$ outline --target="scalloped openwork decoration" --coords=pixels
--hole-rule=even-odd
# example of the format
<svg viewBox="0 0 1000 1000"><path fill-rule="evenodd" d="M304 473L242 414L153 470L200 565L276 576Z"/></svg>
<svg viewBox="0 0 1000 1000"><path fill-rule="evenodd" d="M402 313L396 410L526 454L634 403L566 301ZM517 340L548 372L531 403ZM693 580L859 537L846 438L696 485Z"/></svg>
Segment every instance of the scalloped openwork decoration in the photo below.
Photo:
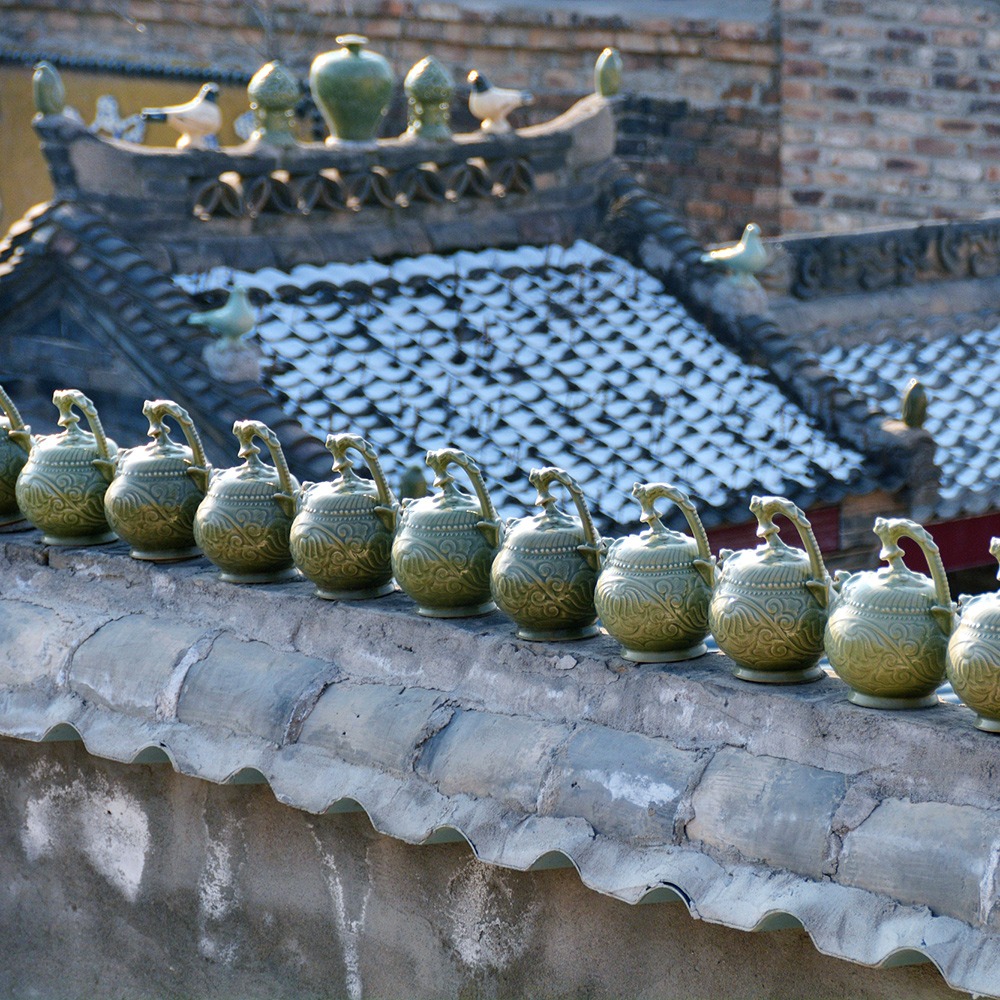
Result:
<svg viewBox="0 0 1000 1000"><path fill-rule="evenodd" d="M248 176L229 171L201 183L194 188L192 214L202 222L222 218L256 218L263 214L308 214L328 212L359 211L367 207L407 209L418 203L441 204L469 199L499 199L516 194L527 194L535 190L535 175L530 160L512 157L490 162L478 157L454 164L441 165L429 162L394 170L378 164L362 171L343 172L330 168L309 175L293 176L284 171Z"/></svg>

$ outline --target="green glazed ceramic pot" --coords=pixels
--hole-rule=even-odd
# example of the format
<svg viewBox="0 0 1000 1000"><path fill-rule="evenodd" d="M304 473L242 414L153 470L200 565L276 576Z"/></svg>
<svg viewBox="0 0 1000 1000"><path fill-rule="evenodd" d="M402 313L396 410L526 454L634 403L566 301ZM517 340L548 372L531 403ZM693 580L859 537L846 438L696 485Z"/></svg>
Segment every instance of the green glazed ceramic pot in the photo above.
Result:
<svg viewBox="0 0 1000 1000"><path fill-rule="evenodd" d="M668 662L696 657L706 653L704 640L708 633L708 615L714 564L705 530L689 497L679 489L665 483L635 484L632 493L642 505L641 520L649 526L647 531L609 542L595 591L595 608L606 631L622 644L622 657L641 663ZM680 507L692 531L693 537L665 528L653 506L659 498L669 499Z"/></svg>
<svg viewBox="0 0 1000 1000"><path fill-rule="evenodd" d="M330 434L325 445L334 457L333 470L339 474L334 483L304 484L298 496L298 511L291 526L290 547L295 565L303 575L317 585L316 595L324 599L347 600L380 597L393 592L391 552L399 504L388 485L374 449L365 439L351 434ZM375 483L357 477L347 454L350 449L359 452L374 476Z"/></svg>
<svg viewBox="0 0 1000 1000"><path fill-rule="evenodd" d="M823 634L827 616L830 582L808 519L798 507L782 497L753 497L749 508L758 520L757 536L764 538L764 544L752 550L721 550L709 612L709 627L721 650L736 662L735 676L743 680L766 683L800 683L818 680L824 674L818 663L823 651ZM793 522L806 549L788 547L780 538L773 517L780 513Z"/></svg>
<svg viewBox="0 0 1000 1000"><path fill-rule="evenodd" d="M481 615L496 610L490 592L490 571L502 534L502 526L487 492L478 465L465 453L450 448L427 452L426 462L435 473L434 486L440 491L429 497L403 502L391 555L393 574L401 589L417 603L417 612L423 616L449 618ZM452 466L458 466L466 472L476 492L476 498L458 489L449 471Z"/></svg>
<svg viewBox="0 0 1000 1000"><path fill-rule="evenodd" d="M146 400L142 411L149 421L150 445L120 451L115 476L105 495L105 513L109 524L119 537L130 545L132 558L151 561L173 561L196 557L201 553L195 544L193 527L196 512L207 490L210 470L199 435L187 411L171 400ZM169 416L181 427L189 446L178 445L170 437L164 422Z"/></svg>
<svg viewBox="0 0 1000 1000"><path fill-rule="evenodd" d="M58 424L65 429L60 433L32 438L29 456L17 479L15 491L18 505L26 517L43 532L43 540L46 544L81 546L107 543L116 540L105 517L104 495L113 476L118 449L114 441L106 437L97 412L92 402L78 390L57 390L53 395L53 401L60 413ZM81 430L74 406L86 416L91 432Z"/></svg>
<svg viewBox="0 0 1000 1000"><path fill-rule="evenodd" d="M963 595L959 600L961 615L957 626L948 643L946 666L947 677L959 698L977 713L976 727L987 732L1000 733L1000 594L995 592L973 596ZM991 541L990 554L1000 561L1000 538L994 537Z"/></svg>
<svg viewBox="0 0 1000 1000"><path fill-rule="evenodd" d="M852 689L848 697L854 704L881 709L902 709L930 707L937 704L936 689L944 681L948 639L954 627L954 607L939 549L926 529L910 520L877 518L874 530L883 542L880 557L889 564L877 571L837 574L825 639L826 652L833 669ZM933 578L911 571L903 562L904 553L898 542L902 536L914 539L925 553Z"/></svg>
<svg viewBox="0 0 1000 1000"><path fill-rule="evenodd" d="M561 469L548 467L530 471L529 481L539 491L535 503L543 508L537 515L508 521L506 536L492 568L491 579L492 593L497 606L518 625L518 637L534 641L590 638L599 633L594 598L602 541L595 528L581 489L574 479ZM567 489L577 508L579 517L568 515L557 507L550 490L552 483L559 483Z"/></svg>
<svg viewBox="0 0 1000 1000"><path fill-rule="evenodd" d="M344 47L339 50L320 54L312 62L309 79L312 95L330 130L330 141L342 140L364 142L374 141L381 123L388 110L393 88L393 73L386 58L363 49L368 40L362 35L348 34L336 37L336 42Z"/></svg>
<svg viewBox="0 0 1000 1000"><path fill-rule="evenodd" d="M0 526L7 526L24 522L24 516L18 507L15 490L17 479L28 458L28 451L30 447L30 429L24 423L13 401L0 385L0 407L5 415L0 417Z"/></svg>
<svg viewBox="0 0 1000 1000"><path fill-rule="evenodd" d="M194 539L206 556L221 570L220 579L234 583L265 583L289 580L297 577L289 547L290 528L295 512L295 498L299 485L289 470L278 439L272 430L259 421L246 420L234 422L233 431L240 443L239 457L244 459L244 465L212 473L208 492L197 511L194 523ZM260 449L253 444L254 437L264 442L275 464L273 468L259 459Z"/></svg>

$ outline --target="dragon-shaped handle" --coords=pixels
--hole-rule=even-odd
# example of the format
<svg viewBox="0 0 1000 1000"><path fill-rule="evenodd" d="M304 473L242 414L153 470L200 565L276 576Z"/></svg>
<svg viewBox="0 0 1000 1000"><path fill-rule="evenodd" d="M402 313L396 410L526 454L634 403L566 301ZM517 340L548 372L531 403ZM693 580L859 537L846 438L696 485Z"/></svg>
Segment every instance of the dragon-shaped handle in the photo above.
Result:
<svg viewBox="0 0 1000 1000"><path fill-rule="evenodd" d="M812 578L805 584L821 606L826 607L829 603L830 579L809 520L800 508L785 498L773 496L752 496L749 508L758 520L757 536L762 538L773 547L780 530L773 522L774 515L782 514L795 526L809 559Z"/></svg>
<svg viewBox="0 0 1000 1000"><path fill-rule="evenodd" d="M54 391L52 400L60 412L58 424L68 431L79 423L79 419L72 411L75 406L85 416L95 439L99 457L92 461L94 465L110 483L113 478L116 464L116 456L112 454L99 415L93 402L80 391L75 389L63 389Z"/></svg>
<svg viewBox="0 0 1000 1000"><path fill-rule="evenodd" d="M165 422L166 417L172 418L180 428L192 452L193 460L187 471L203 494L207 492L210 467L200 436L187 410L171 400L159 399L144 401L142 412L149 422L149 436L157 440L163 435L170 439Z"/></svg>
<svg viewBox="0 0 1000 1000"><path fill-rule="evenodd" d="M239 457L248 462L255 460L261 450L252 443L255 438L261 440L267 447L278 475L281 492L275 494L274 499L289 517L294 517L297 487L292 477L279 441L275 433L261 421L253 420L237 420L233 426L233 433L240 443Z"/></svg>
<svg viewBox="0 0 1000 1000"><path fill-rule="evenodd" d="M348 433L328 434L324 445L334 458L333 469L345 479L353 475L353 464L347 453L352 450L360 454L371 472L377 488L378 505L376 512L390 532L395 529L399 505L398 500L391 491L377 455L369 442L360 436Z"/></svg>
<svg viewBox="0 0 1000 1000"><path fill-rule="evenodd" d="M479 466L469 455L457 449L440 449L427 452L425 462L435 473L434 486L441 489L454 481L448 470L450 466L458 466L464 470L473 486L481 508L482 518L478 526L492 546L497 547L499 543L501 522L491 499L488 494Z"/></svg>
<svg viewBox="0 0 1000 1000"><path fill-rule="evenodd" d="M15 404L4 388L0 385L0 407L6 415L9 423L8 437L26 451L30 451L31 445L30 427L25 424Z"/></svg>
<svg viewBox="0 0 1000 1000"><path fill-rule="evenodd" d="M553 483L559 483L567 490L577 509L583 527L585 543L577 547L594 569L599 569L604 546L602 538L597 532L582 490L576 480L563 470L556 467L545 467L540 469L533 469L529 474L529 482L539 491L535 503L547 510L555 501L550 488Z"/></svg>
<svg viewBox="0 0 1000 1000"><path fill-rule="evenodd" d="M681 511L690 528L697 547L698 559L694 561L696 569L704 578L709 587L713 587L715 566L707 535L694 503L685 492L669 483L651 483L647 484L635 483L632 489L632 494L639 502L641 506L640 520L647 524L651 532L664 535L668 530L663 526L655 507L655 502L660 499L667 499L676 505Z"/></svg>
<svg viewBox="0 0 1000 1000"><path fill-rule="evenodd" d="M950 589L939 548L931 535L924 527L913 521L902 518L879 518L875 520L874 531L883 543L879 556L893 568L905 566L903 549L897 544L900 538L909 537L920 547L928 563L935 589L936 605L930 609L945 636L950 635L954 625L954 613ZM993 554L994 543L999 540L993 538L990 550Z"/></svg>

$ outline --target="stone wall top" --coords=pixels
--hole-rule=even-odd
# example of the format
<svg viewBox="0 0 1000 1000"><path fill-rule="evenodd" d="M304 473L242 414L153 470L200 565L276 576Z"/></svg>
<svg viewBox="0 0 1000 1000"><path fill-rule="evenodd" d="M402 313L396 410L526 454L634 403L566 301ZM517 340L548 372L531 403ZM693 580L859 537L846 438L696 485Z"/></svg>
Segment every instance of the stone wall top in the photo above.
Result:
<svg viewBox="0 0 1000 1000"><path fill-rule="evenodd" d="M663 667L626 664L607 637L564 644L522 643L499 618L442 621L417 618L401 594L370 603L321 602L309 597L305 583L242 589L220 583L205 564L154 567L131 561L121 545L95 550L45 548L31 535L8 535L0 555L0 734L34 740L81 739L93 754L123 761L168 760L183 773L217 782L267 781L281 801L310 812L364 808L379 831L416 844L464 837L484 861L519 869L572 863L589 887L630 902L681 897L694 916L740 928L803 925L821 951L868 965L931 959L952 986L996 997L1000 958L996 874L1000 824L994 789L1000 746L955 705L908 713L873 712L848 705L843 684L831 678L801 688L747 685L733 678L721 654Z"/></svg>

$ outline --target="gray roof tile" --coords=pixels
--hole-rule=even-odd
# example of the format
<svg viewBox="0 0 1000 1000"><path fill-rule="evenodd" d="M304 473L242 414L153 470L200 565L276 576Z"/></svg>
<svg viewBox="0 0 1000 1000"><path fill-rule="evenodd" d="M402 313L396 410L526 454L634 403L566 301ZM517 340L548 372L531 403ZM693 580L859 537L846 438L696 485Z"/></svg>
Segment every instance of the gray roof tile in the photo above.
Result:
<svg viewBox="0 0 1000 1000"><path fill-rule="evenodd" d="M818 489L841 496L864 482L864 455L826 436L766 375L721 344L646 272L587 243L570 246L424 256L383 264L300 266L285 274L273 268L234 274L228 270L177 278L179 284L193 295L219 289L234 280L249 286L261 302L259 333L272 387L285 396L281 404L314 435L348 428L377 440L387 473L394 480L429 447L460 446L480 461L501 516L521 515L532 497L526 472L540 461L563 466L586 485L598 524L605 530L636 520L628 492L634 480L671 480L692 491L703 504L708 524L746 520L748 494L756 489L794 491L807 504Z"/></svg>

